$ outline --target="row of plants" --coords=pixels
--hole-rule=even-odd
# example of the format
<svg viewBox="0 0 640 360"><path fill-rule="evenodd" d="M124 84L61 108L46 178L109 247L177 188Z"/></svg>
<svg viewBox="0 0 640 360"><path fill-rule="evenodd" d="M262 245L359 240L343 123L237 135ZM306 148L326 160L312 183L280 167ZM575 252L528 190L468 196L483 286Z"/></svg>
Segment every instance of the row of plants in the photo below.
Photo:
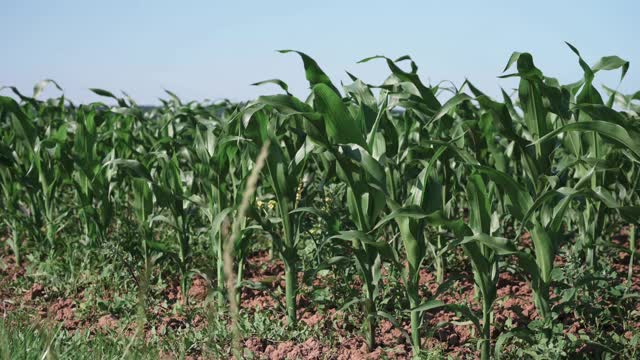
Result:
<svg viewBox="0 0 640 360"><path fill-rule="evenodd" d="M385 62L391 74L381 85L371 85L349 73L352 82L339 89L309 55L294 51L302 60L311 92L303 99L290 94L287 84L275 78L254 85L278 85L282 94L262 96L246 104L183 102L172 92L159 108L143 109L125 94L122 98L102 89L91 89L110 102L75 105L62 95L56 99L37 100L45 86L59 86L50 79L37 84L31 97L12 87L13 97L0 96L0 205L8 243L19 264L31 246L71 254L76 246L99 247L123 221L136 226L138 236L133 251L141 278L150 279L155 268L167 266L178 271L185 306L189 304L188 288L194 272L194 245L211 260L213 290L219 307L226 306L224 251L234 254L237 290L247 285L243 273L251 242L267 237L272 256L283 261L285 272L285 306L289 326L295 326L302 242L310 238L316 243L314 269L304 268L305 280L340 263L356 270L362 285L359 296L343 304L362 308L363 335L370 350L375 349L375 330L380 319L403 323L380 299L385 268L398 268L405 291L403 310L412 328L407 336L416 355L420 353L426 333L424 312L442 310L457 312L475 327L479 357L487 360L511 336L526 338L534 331L549 337L558 321L551 289L557 257L563 247L582 260L585 270L597 274L601 252L615 246L610 236L622 226L630 226L630 246L618 249L630 253L628 282L630 286L636 253L635 228L640 211L637 192L640 160L639 94L624 95L611 88L594 86L597 72L619 70L623 81L630 64L617 56L607 56L590 66L570 44L585 75L579 81L564 85L542 73L529 53L513 53L501 77L519 79L513 94L502 91L502 99L493 99L466 80L459 88L443 83L432 86L421 81L416 63L407 55L394 60L379 56L361 60ZM496 342L491 333L499 276L513 265L529 282L540 321L536 328L504 333ZM433 269L440 284L447 285L448 255L461 250L473 273L477 305L450 303L420 296L420 269ZM236 214L258 153L264 145L269 152L245 217ZM63 235L65 227L78 227L81 234L76 240ZM241 230L230 242L232 225Z"/></svg>

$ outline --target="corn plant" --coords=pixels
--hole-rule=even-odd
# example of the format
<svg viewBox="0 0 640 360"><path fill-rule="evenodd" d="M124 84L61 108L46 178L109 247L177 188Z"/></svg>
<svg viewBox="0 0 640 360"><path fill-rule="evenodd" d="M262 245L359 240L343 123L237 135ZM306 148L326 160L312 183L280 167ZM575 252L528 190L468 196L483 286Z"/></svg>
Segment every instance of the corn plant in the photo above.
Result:
<svg viewBox="0 0 640 360"><path fill-rule="evenodd" d="M0 144L0 189L2 192L0 199L0 204L5 211L5 215L2 220L11 233L8 242L14 255L16 263L19 265L22 259L21 242L22 233L26 227L25 220L25 215L22 210L21 199L25 196L23 192L24 190L20 184L20 180L15 172L13 155L10 148L4 144Z"/></svg>
<svg viewBox="0 0 640 360"><path fill-rule="evenodd" d="M407 55L394 60L380 56L375 56L359 61L366 62L376 59L384 59L392 73L380 87L388 92L393 99L394 104L405 108L402 120L392 121L398 140L396 145L392 143L396 141L392 135L385 139L384 143L391 142L397 149L396 169L402 174L404 165L412 160L419 160L428 161L428 152L434 152L433 148L442 146L453 139L459 142L466 131L460 122L456 123L436 97L439 91L439 86L428 86L423 83L418 74L418 65ZM441 203L437 206L442 209L444 217L449 218L454 217L455 195L460 192L461 188L455 188L458 182L451 181L452 177L461 178L464 168L460 166L465 161L471 161L468 154L462 154L463 148L446 146L434 164L440 190L438 198ZM437 281L442 284L446 268L445 259L445 252L446 244L444 234L444 228L440 227L437 236L428 238L426 245L434 260ZM410 64L410 71L404 71L398 64L408 60ZM399 179L399 176L392 176L391 179ZM391 192L397 192L392 187Z"/></svg>
<svg viewBox="0 0 640 360"><path fill-rule="evenodd" d="M342 101L340 93L313 59L302 53L298 53L303 61L308 81L312 87L311 106L298 101L291 97L280 98L276 100L286 100L286 106L280 106L290 112L292 107L300 112L305 117L303 126L311 140L318 146L325 150L323 164L334 170L338 178L347 184L346 202L348 211L357 230L342 231L332 238L347 241L352 244L356 265L364 283L364 297L357 301L362 304L365 315L365 339L370 350L375 346L375 331L378 313L376 299L379 289L380 273L383 257L394 258L392 249L384 239L376 239L371 233L385 206L385 175L383 167L371 154L372 149L365 140L366 130L362 116L354 116Z"/></svg>
<svg viewBox="0 0 640 360"><path fill-rule="evenodd" d="M357 146L357 142L350 141L353 145L340 145L330 153L335 157L336 175L347 184L347 209L355 224L356 230L341 231L335 238L350 241L353 248L356 264L364 283L364 297L361 301L365 315L365 338L370 350L375 346L375 330L377 322L378 310L376 303L381 276L380 271L384 259L391 260L396 260L396 255L384 238L378 239L375 234L375 225L380 218L386 202L384 187L386 181L382 165L372 157L365 147ZM323 93L339 101L335 96ZM322 86L315 89L327 89Z"/></svg>
<svg viewBox="0 0 640 360"><path fill-rule="evenodd" d="M212 255L215 262L217 281L217 295L218 303L221 307L224 302L224 291L225 286L223 264L224 224L228 224L228 217L237 201L235 200L236 193L234 189L238 187L238 181L234 175L236 171L234 168L239 151L238 146L242 139L235 137L227 132L228 126L223 126L222 119L216 119L219 121L213 121L203 128L195 128L195 154L197 161L193 164L194 177L205 205L202 210L209 222L209 227L212 249ZM217 132L216 127L222 127Z"/></svg>
<svg viewBox="0 0 640 360"><path fill-rule="evenodd" d="M51 120L45 129L36 128L33 121L13 99L6 97L0 97L0 106L4 115L9 117L9 122L15 130L14 144L13 150L20 161L21 173L23 177L23 182L27 188L27 200L32 218L36 231L36 237L41 238L39 231L41 227L45 227L45 238L52 250L55 246L55 238L66 216L66 212L58 213L56 203L56 198L70 171L69 167L70 163L68 155L67 128L65 124L57 124ZM43 117L49 120L48 114L42 114ZM52 111L58 111L55 107ZM45 110L50 109L43 106Z"/></svg>
<svg viewBox="0 0 640 360"><path fill-rule="evenodd" d="M399 214L395 220L398 226L408 264L404 281L411 308L416 308L422 302L419 295L419 283L420 269L427 255L428 234L427 230L428 220L423 217L412 217L407 215ZM421 213L430 214L441 209L440 192L440 188L435 178L429 176L429 166L419 173L416 183L411 185L407 199L403 203L403 209L392 200L388 200L389 206L392 210L398 212L406 209L410 211L411 207L418 207L416 215ZM412 346L414 353L418 353L421 346L421 338L420 334L421 324L421 311L411 311L411 330Z"/></svg>
<svg viewBox="0 0 640 360"><path fill-rule="evenodd" d="M609 106L605 105L601 95L593 85L595 74L599 71L621 69L620 81L623 80L629 66L628 62L616 56L604 57L593 66L589 66L583 59L576 48L567 43L570 48L578 57L580 65L584 72L583 79L569 87L572 97L575 126L588 126L589 122L605 120L611 124L616 124L628 128L629 123L625 118L624 114L614 110ZM602 134L598 131L592 131L581 136L577 133L566 133L565 147L573 158L578 159L575 176L580 176L594 166L598 171L591 179L591 189L598 192L607 184L615 181L613 177L615 173L601 165L608 162L609 157L616 156L617 148L606 134ZM604 231L606 211L602 205L598 203L588 202L583 212L582 221L578 223L580 230L581 245L586 252L585 258L590 267L595 270L597 265L596 245ZM591 160L601 160L600 164ZM591 126L598 125L592 122Z"/></svg>
<svg viewBox="0 0 640 360"><path fill-rule="evenodd" d="M302 195L302 180L306 163L306 156L296 157L298 150L295 139L278 136L279 118L269 116L263 112L258 112L253 115L260 129L259 144L269 141L269 151L265 166L270 184L275 196L277 212L283 227L279 232L273 231L273 227L269 227L275 252L280 255L284 263L285 273L286 309L289 324L296 324L296 302L298 263L297 245L299 240L299 230L301 213L295 211L299 207Z"/></svg>
<svg viewBox="0 0 640 360"><path fill-rule="evenodd" d="M168 253L174 255L180 271L184 303L188 305L188 289L189 279L188 266L191 258L190 237L190 223L193 218L195 211L195 205L187 199L191 196L189 179L185 175L180 169L177 156L175 154L170 159L165 157L159 158L158 175L154 187L154 194L160 207L168 210L170 216L156 215L153 220L162 222L168 225L175 231L177 238L177 246Z"/></svg>
<svg viewBox="0 0 640 360"><path fill-rule="evenodd" d="M99 147L98 130L99 123L95 119L97 112L91 108L85 111L79 111L76 130L74 137L74 144L72 149L75 171L72 175L73 183L78 199L85 235L85 243L89 244L98 239L104 241L105 237L113 215L113 206L110 196L110 181L109 176L110 168L104 166Z"/></svg>
<svg viewBox="0 0 640 360"><path fill-rule="evenodd" d="M155 244L152 222L155 206L154 205L153 192L148 180L141 178L132 178L133 204L133 211L141 236L141 252L143 260L143 273L146 280L153 264L152 257L152 250Z"/></svg>

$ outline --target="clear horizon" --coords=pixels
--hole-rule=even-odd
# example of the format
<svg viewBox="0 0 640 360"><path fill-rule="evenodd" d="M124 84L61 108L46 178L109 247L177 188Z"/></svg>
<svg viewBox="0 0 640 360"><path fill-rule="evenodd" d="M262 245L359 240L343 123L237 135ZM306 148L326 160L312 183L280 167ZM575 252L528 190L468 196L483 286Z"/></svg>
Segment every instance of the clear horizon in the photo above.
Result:
<svg viewBox="0 0 640 360"><path fill-rule="evenodd" d="M300 59L295 54L278 54L276 49L297 49L313 57L336 84L349 81L345 71L349 71L368 83L379 84L390 73L382 60L356 65L358 60L374 55L385 55L393 58L408 54L418 63L421 78L434 84L443 80L453 81L458 87L466 77L489 95L498 95L500 88L511 89L515 81L498 79L512 51L532 52L536 65L547 75L567 84L583 76L577 58L563 42L568 41L578 48L590 65L603 56L618 55L632 64L619 89L625 94L640 90L640 49L632 44L640 27L634 17L640 11L640 3L617 0L616 5L586 1L540 1L532 8L523 8L512 2L494 1L489 4L458 2L445 3L400 1L391 6L378 1L341 3L336 1L299 5L293 1L280 1L276 3L231 3L196 1L174 4L162 1L146 6L140 1L115 1L91 4L76 0L57 2L33 1L6 5L0 17L0 28L5 35L5 51L0 60L0 86L15 86L25 94L31 94L34 84L46 78L54 79L61 85L67 97L77 103L106 100L92 93L88 88L101 88L117 94L123 89L140 104L157 105L159 97L166 98L164 89L174 92L183 100L249 100L261 94L279 93L280 89L271 85L255 87L250 84L275 77L287 82L295 95L306 96L308 87ZM596 83L617 88L620 72L597 74ZM43 97L57 96L57 91L52 86L44 92ZM12 93L5 89L2 96Z"/></svg>

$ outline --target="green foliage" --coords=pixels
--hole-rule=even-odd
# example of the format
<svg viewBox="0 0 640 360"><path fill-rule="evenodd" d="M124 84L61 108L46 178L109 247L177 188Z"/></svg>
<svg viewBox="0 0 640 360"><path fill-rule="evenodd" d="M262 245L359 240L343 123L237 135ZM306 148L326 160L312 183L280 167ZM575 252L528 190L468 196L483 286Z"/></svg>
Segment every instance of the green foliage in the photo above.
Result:
<svg viewBox="0 0 640 360"><path fill-rule="evenodd" d="M310 285L319 274L331 273L360 281L361 287L335 284L333 289L315 289L308 295L321 304L330 302L345 309L359 304L366 343L373 351L377 324L384 318L400 328L405 320L411 323L411 334L404 331L417 357L430 330L423 314L444 309L457 313L473 326L480 358L487 359L512 345L527 344L516 355L553 358L573 355L581 345L594 347L604 359L638 347L637 332L630 340L619 336L606 345L604 338L565 336L560 316L571 305L580 316L602 325L602 320L579 305L594 300L595 285L608 288L611 300L635 298L631 284L637 254L635 232L640 212L638 189L640 155L638 94L625 95L605 86L606 100L593 83L599 71L620 70L622 82L630 63L616 56L605 56L591 67L569 43L584 74L578 82L562 85L536 67L531 53L514 52L504 70L519 81L515 96L494 100L467 81L458 90L424 84L415 63L408 55L394 60L379 56L362 60L384 59L391 75L379 86L369 85L349 73L352 83L337 88L312 57L289 49L301 57L310 89L305 101L293 95L284 81L273 79L254 84L276 84L285 94L262 96L248 104L183 102L172 92L159 108L143 109L131 99L100 89L91 90L111 102L76 106L63 97L41 101L36 97L51 80L36 84L33 99L13 90L17 99L0 95L0 204L7 243L17 262L39 262L43 273L65 270L78 281L81 271L91 271L75 261L71 254L84 254L94 264L104 260L104 251L125 260L143 303L155 282L177 272L186 308L192 275L198 274L213 283L217 308L225 306L223 260L224 246L259 148L269 141L269 152L254 198L233 244L240 292L246 286L261 286L242 279L248 253L266 241L269 252L283 262L285 274L284 310L289 321L280 338L301 329L297 316L297 298L303 282ZM506 328L493 322L500 275L514 269L529 282L540 318L524 327ZM477 304L445 303L421 292L421 269L433 269L443 289L452 283L444 275L457 273L456 258L472 273ZM599 257L613 249L629 253L628 285L621 289L595 276L611 266ZM8 349L50 346L37 341L41 329L24 329L19 338L2 336ZM630 224L631 237L628 249L610 242L615 230ZM576 279L574 266L593 276L592 280ZM403 284L396 288L383 280L391 274ZM53 349L64 354L65 346L55 339ZM558 268L557 256L572 260ZM497 339L492 338L492 328L503 331ZM226 332L209 336L229 340ZM13 325L2 324L0 335ZM132 311L124 304L119 311ZM452 90L449 99L442 90ZM62 254L65 262L54 261Z"/></svg>

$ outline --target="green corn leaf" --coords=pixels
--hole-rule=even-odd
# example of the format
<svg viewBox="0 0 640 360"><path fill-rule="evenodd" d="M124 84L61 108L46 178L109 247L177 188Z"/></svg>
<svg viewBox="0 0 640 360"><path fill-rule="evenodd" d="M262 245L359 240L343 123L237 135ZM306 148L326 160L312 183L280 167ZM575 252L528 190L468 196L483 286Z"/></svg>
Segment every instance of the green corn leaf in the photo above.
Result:
<svg viewBox="0 0 640 360"><path fill-rule="evenodd" d="M507 195L511 202L510 210L518 220L524 220L526 209L530 209L533 205L533 201L530 194L510 176L495 169L483 166L475 166L478 172L486 175L499 186L500 190Z"/></svg>
<svg viewBox="0 0 640 360"><path fill-rule="evenodd" d="M473 322L476 327L477 331L481 331L480 321L470 308L464 305L456 304L446 304L441 301L437 300L430 300L414 308L407 310L408 312L417 311L419 312L435 310L439 310L441 309L455 312L460 313L469 320Z"/></svg>
<svg viewBox="0 0 640 360"><path fill-rule="evenodd" d="M128 172L133 176L145 179L149 181L153 181L151 175L148 169L137 160L125 159L114 159L116 160L111 160L105 163L104 166L114 165L118 167L123 169Z"/></svg>
<svg viewBox="0 0 640 360"><path fill-rule="evenodd" d="M228 207L216 214L213 220L211 225L212 235L214 237L222 231L222 224L224 223L225 219L228 219L230 214L233 210L233 208L229 207Z"/></svg>
<svg viewBox="0 0 640 360"><path fill-rule="evenodd" d="M407 342L407 343L411 343L411 337L409 333L404 329L394 316L384 311L378 310L377 315L382 318L386 319L397 329L398 329L405 338Z"/></svg>
<svg viewBox="0 0 640 360"><path fill-rule="evenodd" d="M63 91L59 84L53 80L51 79L46 79L39 82L34 86L33 97L34 99L38 97L42 92L49 84L53 84L59 91Z"/></svg>
<svg viewBox="0 0 640 360"><path fill-rule="evenodd" d="M8 97L0 96L0 113L5 112L8 114L12 114L18 120L15 122L17 133L24 138L23 139L27 141L29 148L34 148L36 143L36 129L32 122L22 110L18 104L12 99Z"/></svg>
<svg viewBox="0 0 640 360"><path fill-rule="evenodd" d="M168 253L174 255L172 256L177 256L175 252L173 247L169 244L164 243L157 241L151 240L147 240L147 244L151 249L165 253Z"/></svg>
<svg viewBox="0 0 640 360"><path fill-rule="evenodd" d="M418 91L417 95L419 95L429 112L433 114L439 109L441 108L441 104L436 97L434 91L430 88L424 85L417 74L417 67L413 66L412 68L412 72L406 72L396 65L394 61L383 56L373 56L359 61L360 64L375 59L384 59L392 73L396 76L399 81L411 84ZM396 61L402 61L408 59L408 57L401 57Z"/></svg>
<svg viewBox="0 0 640 360"><path fill-rule="evenodd" d="M349 231L341 231L336 235L332 236L327 240L337 239L347 241L353 241L355 240L361 242L362 244L370 246L374 248L382 255L386 258L395 261L397 264L399 261L398 256L394 250L386 241L382 240L374 240L374 238L368 234L361 231L355 230L351 230Z"/></svg>
<svg viewBox="0 0 640 360"><path fill-rule="evenodd" d="M328 137L338 144L347 144L351 143L366 147L366 145L362 130L349 112L339 96L326 85L321 83L314 86L313 89L315 106L318 111L323 114L326 129Z"/></svg>
<svg viewBox="0 0 640 360"><path fill-rule="evenodd" d="M463 102L473 100L469 95L462 93L459 94L457 94L447 101L433 117L431 121L436 121L440 119L450 111Z"/></svg>
<svg viewBox="0 0 640 360"><path fill-rule="evenodd" d="M423 219L430 215L426 213L418 206L410 206L406 207L399 208L393 211L389 214L384 217L376 224L372 230L373 231L377 230L391 221L400 218Z"/></svg>
<svg viewBox="0 0 640 360"><path fill-rule="evenodd" d="M490 233L491 211L491 205L487 196L487 189L480 175L476 174L469 177L466 190L469 206L469 224L474 233Z"/></svg>
<svg viewBox="0 0 640 360"><path fill-rule="evenodd" d="M309 81L311 87L314 87L318 84L324 84L330 89L337 95L339 96L339 92L335 86L331 82L329 78L319 66L316 61L304 53L298 51L292 50L278 50L278 52L283 53L288 53L293 52L298 54L302 58L307 80Z"/></svg>
<svg viewBox="0 0 640 360"><path fill-rule="evenodd" d="M361 146L353 144L339 146L342 153L338 155L341 158L347 159L357 166L357 173L364 173L368 185L373 186L378 190L384 192L385 190L386 178L386 174L382 165L375 159Z"/></svg>
<svg viewBox="0 0 640 360"><path fill-rule="evenodd" d="M118 104L119 106L124 107L128 107L128 105L124 99L119 98L112 93L106 90L95 88L88 89L97 95L114 99Z"/></svg>
<svg viewBox="0 0 640 360"><path fill-rule="evenodd" d="M506 72L514 63L518 61L518 59L522 53L518 52L513 52L510 57L508 61L503 70L503 72Z"/></svg>
<svg viewBox="0 0 640 360"><path fill-rule="evenodd" d="M593 65L592 69L594 73L601 70L614 70L620 68L621 70L621 74L620 81L623 80L628 70L630 65L629 61L627 61L617 56L605 56L600 59L597 63Z"/></svg>
<svg viewBox="0 0 640 360"><path fill-rule="evenodd" d="M251 84L251 85L256 86L258 86L266 84L274 84L278 86L288 94L286 95L291 95L288 90L288 85L283 81L279 79L270 79Z"/></svg>
<svg viewBox="0 0 640 360"><path fill-rule="evenodd" d="M541 280L546 284L549 284L551 280L551 273L556 252L556 243L551 235L539 223L535 223L531 235L532 243L533 241L536 262L540 271Z"/></svg>
<svg viewBox="0 0 640 360"><path fill-rule="evenodd" d="M632 152L635 159L640 160L640 142L633 139L625 128L617 124L599 120L594 120L592 121L570 123L560 127L550 132L532 144L547 142L560 134L574 131L581 132L593 131L621 145Z"/></svg>
<svg viewBox="0 0 640 360"><path fill-rule="evenodd" d="M501 255L510 255L516 253L517 249L510 239L504 238L491 236L484 233L480 233L472 236L465 237L464 242L475 241L492 249L497 253Z"/></svg>

